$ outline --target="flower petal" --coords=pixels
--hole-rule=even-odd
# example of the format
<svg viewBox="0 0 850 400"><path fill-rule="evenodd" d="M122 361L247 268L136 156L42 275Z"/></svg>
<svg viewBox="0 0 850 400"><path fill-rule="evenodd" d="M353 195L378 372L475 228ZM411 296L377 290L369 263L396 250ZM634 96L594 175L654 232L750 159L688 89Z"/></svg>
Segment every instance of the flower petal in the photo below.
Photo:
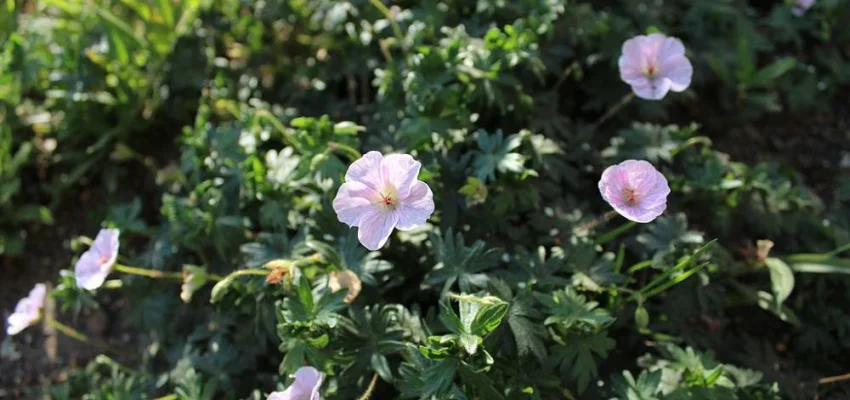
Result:
<svg viewBox="0 0 850 400"><path fill-rule="evenodd" d="M31 325L33 321L30 314L22 314L14 313L8 317L7 322L7 327L6 332L8 336L16 335Z"/></svg>
<svg viewBox="0 0 850 400"><path fill-rule="evenodd" d="M356 181L368 186L377 192L381 192L383 188L385 180L382 171L381 165L383 157L378 151L370 151L351 164L348 169L345 176L345 181L348 182Z"/></svg>
<svg viewBox="0 0 850 400"><path fill-rule="evenodd" d="M44 305L46 298L46 286L41 283L37 283L29 293L27 297L33 304L36 308L40 309L44 307Z"/></svg>
<svg viewBox="0 0 850 400"><path fill-rule="evenodd" d="M644 71L647 65L647 60L642 49L642 45L645 40L644 36L637 36L624 42L622 49L622 53L618 61L618 65L620 73L621 79L630 85L638 83L637 80L646 78Z"/></svg>
<svg viewBox="0 0 850 400"><path fill-rule="evenodd" d="M671 85L670 89L676 92L680 92L686 90L690 85L693 73L693 67L689 60L683 56L674 56L663 61L660 67L661 77L666 78L670 81Z"/></svg>
<svg viewBox="0 0 850 400"><path fill-rule="evenodd" d="M386 184L392 185L397 191L399 197L403 198L407 196L415 182L421 168L421 164L413 159L413 157L407 154L390 154L383 158L382 162L383 174Z"/></svg>
<svg viewBox="0 0 850 400"><path fill-rule="evenodd" d="M627 171L628 179L628 187L638 193L638 197L642 197L648 194L655 186L658 175L657 171L649 162L642 160L627 160L620 163L619 167L623 170Z"/></svg>
<svg viewBox="0 0 850 400"><path fill-rule="evenodd" d="M605 201L612 205L625 205L625 201L622 197L624 189L628 188L629 183L627 171L619 165L611 165L603 173L598 184L600 193Z"/></svg>
<svg viewBox="0 0 850 400"><path fill-rule="evenodd" d="M120 231L116 229L101 229L95 239L90 251L93 249L100 258L105 259L104 268L110 269L117 259L119 247L119 241Z"/></svg>
<svg viewBox="0 0 850 400"><path fill-rule="evenodd" d="M645 84L638 84L632 85L632 89L638 97L649 100L659 100L664 98L672 86L672 82L668 79L663 77L657 77L653 79L647 79Z"/></svg>
<svg viewBox="0 0 850 400"><path fill-rule="evenodd" d="M433 194L429 186L425 183L421 181L416 181L413 185L407 197L402 199L396 211L398 215L398 223L396 228L403 231L412 229L424 224L434 211L435 205L433 198Z"/></svg>
<svg viewBox="0 0 850 400"><path fill-rule="evenodd" d="M640 201L641 207L648 209L654 209L658 207L665 206L670 190L668 183L664 175L659 172L655 171L656 177L654 186L647 192L642 194Z"/></svg>
<svg viewBox="0 0 850 400"><path fill-rule="evenodd" d="M668 37L661 35L658 45L659 45L659 49L657 57L658 62L662 63L668 59L674 57L685 56L685 47L680 39L673 37Z"/></svg>
<svg viewBox="0 0 850 400"><path fill-rule="evenodd" d="M313 367L301 367L296 371L293 386L299 388L300 393L303 393L302 398L306 400L320 400L319 393L319 389L323 380L323 374Z"/></svg>
<svg viewBox="0 0 850 400"><path fill-rule="evenodd" d="M85 252L76 263L75 268L75 276L78 287L88 290L93 290L99 288L104 282L110 271L111 264L108 268L105 264L100 264L100 256L93 247Z"/></svg>
<svg viewBox="0 0 850 400"><path fill-rule="evenodd" d="M273 392L267 398L267 400L321 400L319 391L324 375L313 367L301 367L296 371L293 384L281 392Z"/></svg>
<svg viewBox="0 0 850 400"><path fill-rule="evenodd" d="M666 204L652 208L644 208L637 206L613 207L617 212L624 217L632 221L640 223L647 223L652 221L663 213L666 208Z"/></svg>
<svg viewBox="0 0 850 400"><path fill-rule="evenodd" d="M338 191L336 196L333 201L333 208L337 215L339 220L351 227L355 226L359 226L361 220L364 215L376 209L381 206L375 202L380 201L380 193L363 183L356 181L351 181L343 184Z"/></svg>
<svg viewBox="0 0 850 400"><path fill-rule="evenodd" d="M358 234L359 241L369 250L378 250L384 245L398 222L398 216L396 212L392 212L385 210L376 209L364 215L360 222Z"/></svg>

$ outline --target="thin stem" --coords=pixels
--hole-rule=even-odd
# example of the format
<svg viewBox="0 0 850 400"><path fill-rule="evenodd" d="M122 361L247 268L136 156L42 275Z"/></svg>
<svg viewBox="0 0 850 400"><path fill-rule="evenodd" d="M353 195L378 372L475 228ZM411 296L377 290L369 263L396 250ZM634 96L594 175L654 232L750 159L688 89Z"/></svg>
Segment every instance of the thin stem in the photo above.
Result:
<svg viewBox="0 0 850 400"><path fill-rule="evenodd" d="M257 119L264 118L272 124L284 137L289 144L297 147L298 143L296 139L291 136L290 133L280 120L272 113L266 109L255 109L255 116Z"/></svg>
<svg viewBox="0 0 850 400"><path fill-rule="evenodd" d="M827 257L834 257L846 251L850 250L850 243L844 245L839 247L834 250L827 253L826 254Z"/></svg>
<svg viewBox="0 0 850 400"><path fill-rule="evenodd" d="M671 155L674 156L691 146L701 143L707 146L712 146L712 142L710 138L703 136L697 136L688 139L680 145L671 151Z"/></svg>
<svg viewBox="0 0 850 400"><path fill-rule="evenodd" d="M258 269L247 269L243 270L239 270L233 272L223 279L235 278L235 277L252 275L259 276L267 276L269 272L268 270Z"/></svg>
<svg viewBox="0 0 850 400"><path fill-rule="evenodd" d="M136 375L140 373L139 372L131 368L119 363L110 357L103 354L99 354L95 359L95 361L104 364L108 365L132 375Z"/></svg>
<svg viewBox="0 0 850 400"><path fill-rule="evenodd" d="M91 344L91 340L84 334L71 327L61 323L53 318L46 315L45 320L47 324L66 336L85 344Z"/></svg>
<svg viewBox="0 0 850 400"><path fill-rule="evenodd" d="M115 270L129 274L143 276L156 279L171 279L182 280L184 275L180 272L167 272L156 270L133 267L117 264L114 265Z"/></svg>
<svg viewBox="0 0 850 400"><path fill-rule="evenodd" d="M379 375L375 373L372 378L366 390L363 394L363 395L358 398L358 400L366 400L370 398L376 386Z"/></svg>
<svg viewBox="0 0 850 400"><path fill-rule="evenodd" d="M635 264L628 269L628 273L631 275L631 274L647 267L651 266L653 262L653 260L645 260Z"/></svg>
<svg viewBox="0 0 850 400"><path fill-rule="evenodd" d="M590 132L594 132L596 129L613 116L621 109L631 101L635 96L634 92L631 92L626 95L616 104L611 108L602 116L595 122L591 126L588 130Z"/></svg>
<svg viewBox="0 0 850 400"><path fill-rule="evenodd" d="M406 50L403 45L404 39L404 35L400 27L395 19L393 14L391 10L384 5L380 0L370 0L370 3L381 12L390 23L396 37L399 42L399 46L406 55Z"/></svg>
<svg viewBox="0 0 850 400"><path fill-rule="evenodd" d="M595 244L602 245L614 239L623 233L629 230L637 225L637 223L633 221L629 221L629 222L618 227L601 235L596 239Z"/></svg>
<svg viewBox="0 0 850 400"><path fill-rule="evenodd" d="M837 382L845 380L850 380L850 373L840 375L821 378L818 381L819 384L828 384Z"/></svg>
<svg viewBox="0 0 850 400"><path fill-rule="evenodd" d="M328 148L333 151L338 150L342 151L344 153L349 156L352 160L356 160L362 157L362 155L359 151L352 147L341 143L335 142L328 142Z"/></svg>
<svg viewBox="0 0 850 400"><path fill-rule="evenodd" d="M573 233L576 234L582 233L590 230L603 223L608 221L618 214L613 210L612 210L584 224L574 228Z"/></svg>
<svg viewBox="0 0 850 400"><path fill-rule="evenodd" d="M559 79L552 88L552 92L556 92L565 81L579 65L577 61L572 63L564 70Z"/></svg>
<svg viewBox="0 0 850 400"><path fill-rule="evenodd" d="M135 356L131 354L115 348L99 341L93 340L81 332L56 320L51 316L45 316L44 319L46 324L68 337L78 341L82 343L92 345L103 350L129 357L135 358Z"/></svg>
<svg viewBox="0 0 850 400"><path fill-rule="evenodd" d="M649 291L642 295L647 299L651 297L661 293L675 285L684 281L704 268L709 263L704 263L684 273Z"/></svg>

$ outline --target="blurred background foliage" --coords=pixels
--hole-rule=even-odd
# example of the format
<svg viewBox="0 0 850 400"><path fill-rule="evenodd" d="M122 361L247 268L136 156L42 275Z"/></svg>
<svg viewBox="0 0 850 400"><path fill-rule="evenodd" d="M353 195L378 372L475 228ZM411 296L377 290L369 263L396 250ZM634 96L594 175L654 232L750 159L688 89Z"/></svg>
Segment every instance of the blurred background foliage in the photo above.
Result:
<svg viewBox="0 0 850 400"><path fill-rule="evenodd" d="M850 398L848 384L818 385L818 378L846 373L850 350L850 117L846 93L850 82L850 2L823 0L801 17L791 13L792 2L761 0L570 1L564 0L443 0L439 1L233 0L5 0L0 7L0 267L29 283L9 290L4 310L36 279L52 280L63 317L81 323L97 312L106 314L111 335L130 335L129 348L140 356L116 362L98 357L82 368L40 370L47 380L13 373L2 383L8 395L66 398L263 398L301 365L311 364L327 373L327 398L356 399L376 372L381 379L374 398L805 399ZM438 210L427 227L396 235L382 252L366 252L329 206L348 164L365 150L411 153L424 164L421 177L433 189ZM124 277L123 291L93 295L77 290L70 275L72 235L93 235L102 220L122 230L122 255L135 265L174 272L195 264L216 274L319 253L321 259L278 287L258 279L238 280L211 305L209 288L199 290L188 305L180 303L178 284ZM604 116L630 89L618 79L617 61L623 41L650 28L682 39L695 70L691 89L657 102L633 100L610 119ZM636 228L617 218L588 232L577 228L608 211L595 186L605 166L630 158L648 159L666 175L673 190L666 216ZM351 306L326 289L323 275L341 269L357 273L365 289ZM63 248L47 267L33 265L30 255L49 247ZM25 359L3 365L17 370Z"/></svg>

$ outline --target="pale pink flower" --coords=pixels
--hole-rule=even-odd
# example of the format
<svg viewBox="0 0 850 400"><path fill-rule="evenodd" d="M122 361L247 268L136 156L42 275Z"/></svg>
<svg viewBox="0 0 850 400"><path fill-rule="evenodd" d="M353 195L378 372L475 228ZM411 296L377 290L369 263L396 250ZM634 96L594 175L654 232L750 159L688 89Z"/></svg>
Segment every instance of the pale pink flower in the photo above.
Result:
<svg viewBox="0 0 850 400"><path fill-rule="evenodd" d="M20 300L17 304L13 313L7 318L7 335L12 336L18 334L26 328L36 323L40 318L41 311L44 306L46 295L46 286L40 283L35 285L28 295L28 296Z"/></svg>
<svg viewBox="0 0 850 400"><path fill-rule="evenodd" d="M412 229L425 223L435 209L432 192L427 184L417 179L421 165L408 154L393 154L385 156L373 150L351 164L345 176L345 182L341 186L333 202L333 207L340 221L352 227L359 227L358 238L363 245L370 250L377 250L383 246L394 228L404 231Z"/></svg>
<svg viewBox="0 0 850 400"><path fill-rule="evenodd" d="M798 16L803 15L806 11L814 5L816 0L795 0L795 5L792 9L792 13Z"/></svg>
<svg viewBox="0 0 850 400"><path fill-rule="evenodd" d="M641 223L650 222L660 215L666 208L666 200L670 190L666 178L652 166L649 162L641 160L628 160L619 164L608 167L603 173L598 185L601 195L620 215L630 220Z"/></svg>
<svg viewBox="0 0 850 400"><path fill-rule="evenodd" d="M662 99L671 90L678 92L686 90L690 84L693 72L693 68L690 62L685 56L685 48L679 39L657 33L653 34L636 36L623 43L621 56L618 61L621 79L632 87L635 94L643 99L656 100Z"/></svg>
<svg viewBox="0 0 850 400"><path fill-rule="evenodd" d="M75 266L75 276L78 287L89 290L93 290L99 288L104 282L111 270L117 259L119 247L119 230L115 229L101 229L94 241L93 245L80 257Z"/></svg>
<svg viewBox="0 0 850 400"><path fill-rule="evenodd" d="M288 387L282 392L274 392L269 395L267 400L321 400L319 389L323 380L323 374L313 367L301 367L294 374L295 379L292 385Z"/></svg>

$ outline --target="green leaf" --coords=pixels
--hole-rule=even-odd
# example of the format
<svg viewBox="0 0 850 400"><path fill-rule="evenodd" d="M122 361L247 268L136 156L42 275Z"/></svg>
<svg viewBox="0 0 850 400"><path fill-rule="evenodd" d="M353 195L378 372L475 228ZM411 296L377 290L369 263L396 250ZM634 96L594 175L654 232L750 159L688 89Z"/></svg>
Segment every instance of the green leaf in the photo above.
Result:
<svg viewBox="0 0 850 400"><path fill-rule="evenodd" d="M431 234L430 236L433 246L435 258L438 262L426 278L426 284L432 285L443 284L441 293L446 294L456 282L462 292L471 292L473 287L486 287L489 277L482 272L493 267L499 262L500 251L496 249L487 249L484 241L478 240L470 246L466 246L462 233L454 234L451 228L442 236Z"/></svg>
<svg viewBox="0 0 850 400"><path fill-rule="evenodd" d="M777 60L754 74L748 83L753 86L764 86L769 84L789 71L796 65L797 61L794 57L786 57Z"/></svg>
<svg viewBox="0 0 850 400"><path fill-rule="evenodd" d="M573 287L568 287L563 290L555 292L550 295L538 293L534 293L535 298L548 309L546 313L550 316L544 320L544 325L557 324L566 329L577 327L587 326L598 329L607 325L614 321L609 312L602 308L598 308L598 302L588 301L585 296L578 294Z"/></svg>
<svg viewBox="0 0 850 400"><path fill-rule="evenodd" d="M602 359L607 358L609 351L615 348L616 342L607 336L607 332L603 331L591 336L579 336L575 337L571 336L565 341L565 347L557 347L552 349L553 357L560 359L560 370L562 374L570 374L576 382L579 392L582 393L588 386L592 377L598 376L597 358Z"/></svg>
<svg viewBox="0 0 850 400"><path fill-rule="evenodd" d="M296 288L296 293L298 297L299 301L304 308L307 313L312 313L315 307L314 302L312 291L312 288L308 280L302 275L299 280L298 284ZM345 291L340 291L336 293L341 293Z"/></svg>
<svg viewBox="0 0 850 400"><path fill-rule="evenodd" d="M786 300L793 290L795 283L794 275L790 267L783 261L777 258L770 257L765 260L765 265L769 268L774 297L777 302L781 304Z"/></svg>
<svg viewBox="0 0 850 400"><path fill-rule="evenodd" d="M471 333L483 337L485 336L497 328L506 314L508 309L508 304L503 302L501 304L491 305L485 305L481 306L470 328Z"/></svg>
<svg viewBox="0 0 850 400"><path fill-rule="evenodd" d="M174 27L175 23L174 16L174 3L170 0L156 0L157 2L158 10L163 18L165 23L168 27Z"/></svg>
<svg viewBox="0 0 850 400"><path fill-rule="evenodd" d="M464 333L465 329L464 326L460 319L454 311L451 306L451 305L446 302L440 302L440 311L439 318L440 320L448 330L456 334Z"/></svg>
<svg viewBox="0 0 850 400"><path fill-rule="evenodd" d="M819 254L796 254L790 256L784 257L784 261L788 264L794 272L809 273L825 273L850 274L850 259L840 258L833 257L829 255Z"/></svg>

